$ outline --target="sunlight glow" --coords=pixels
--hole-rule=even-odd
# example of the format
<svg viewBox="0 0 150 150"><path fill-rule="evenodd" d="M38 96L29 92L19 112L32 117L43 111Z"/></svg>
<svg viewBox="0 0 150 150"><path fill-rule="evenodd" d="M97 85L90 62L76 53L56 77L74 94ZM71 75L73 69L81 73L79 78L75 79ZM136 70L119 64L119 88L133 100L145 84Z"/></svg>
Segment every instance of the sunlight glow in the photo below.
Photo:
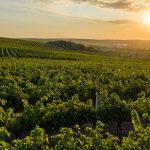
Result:
<svg viewBox="0 0 150 150"><path fill-rule="evenodd" d="M150 14L148 14L145 18L145 23L148 25L150 25Z"/></svg>

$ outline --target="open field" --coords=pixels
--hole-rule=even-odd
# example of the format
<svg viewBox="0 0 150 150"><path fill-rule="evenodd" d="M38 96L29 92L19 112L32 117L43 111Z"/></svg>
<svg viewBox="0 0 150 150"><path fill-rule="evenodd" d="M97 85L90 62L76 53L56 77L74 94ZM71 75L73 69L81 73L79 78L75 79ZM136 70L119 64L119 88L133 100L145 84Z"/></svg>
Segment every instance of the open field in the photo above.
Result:
<svg viewBox="0 0 150 150"><path fill-rule="evenodd" d="M62 48L55 45L49 43L48 45L44 43L40 42L27 41L18 39L12 39L4 38L0 38L0 57L8 57L25 58L34 58L51 59L69 60L78 60L80 59L84 60L88 58L91 58L91 56L85 54L85 52L82 53L82 52L66 50Z"/></svg>
<svg viewBox="0 0 150 150"><path fill-rule="evenodd" d="M143 144L142 141L145 141L144 149L149 148L149 130L150 96L150 61L146 60L132 59L92 53L69 50L57 47L52 44L51 47L39 42L33 42L9 39L1 39L0 42L1 51L0 66L0 121L0 137L2 140L0 147L7 149L70 149L77 148L86 149L85 144L90 149L113 149L124 149L129 146L134 149L138 139L139 141L138 146ZM127 126L127 131L124 138L124 134L123 124L131 124L132 119L133 127L136 132L132 131L128 134L129 131ZM113 125L114 135L107 135L106 131L111 131L111 125ZM144 124L141 126L138 116L144 120ZM98 107L95 111L96 97L98 97ZM96 121L101 121L105 124L104 131L102 123L98 122L96 129ZM84 129L92 124L93 128ZM128 143L133 137L132 144ZM75 140L80 140L81 145L77 142ZM91 140L87 144L87 139ZM98 144L94 143L97 139ZM75 127L76 123L81 127L77 126Z"/></svg>

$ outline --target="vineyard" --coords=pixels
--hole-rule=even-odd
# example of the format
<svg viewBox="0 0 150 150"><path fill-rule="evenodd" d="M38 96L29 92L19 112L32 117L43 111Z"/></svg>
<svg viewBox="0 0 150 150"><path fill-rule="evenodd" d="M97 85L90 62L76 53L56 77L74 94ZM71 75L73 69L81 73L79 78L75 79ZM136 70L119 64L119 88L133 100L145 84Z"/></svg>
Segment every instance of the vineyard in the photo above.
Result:
<svg viewBox="0 0 150 150"><path fill-rule="evenodd" d="M0 56L3 57L32 57L30 58L38 57L41 53L41 55L44 54L42 55L46 54L44 55L48 54L46 53L48 49L43 43L43 45L35 42L29 42L20 40L16 40L1 38L0 41Z"/></svg>
<svg viewBox="0 0 150 150"><path fill-rule="evenodd" d="M0 38L0 67L0 149L5 150L66 150L146 150L150 149L150 60L141 60L84 53L79 51L73 51L62 49L53 45L49 46L43 43L19 40L7 39ZM129 123L132 129L123 134L123 123ZM116 133L111 132L112 125L116 129ZM95 110L96 99L98 99L98 106Z"/></svg>
<svg viewBox="0 0 150 150"><path fill-rule="evenodd" d="M38 42L26 41L24 40L14 39L0 38L0 57L4 58L7 57L24 58L37 58L46 59L50 59L71 60L78 60L80 59L85 60L86 58L90 58L89 55L85 55L85 53L80 53L77 51L73 51L67 50L57 46L52 43L46 44L47 43Z"/></svg>

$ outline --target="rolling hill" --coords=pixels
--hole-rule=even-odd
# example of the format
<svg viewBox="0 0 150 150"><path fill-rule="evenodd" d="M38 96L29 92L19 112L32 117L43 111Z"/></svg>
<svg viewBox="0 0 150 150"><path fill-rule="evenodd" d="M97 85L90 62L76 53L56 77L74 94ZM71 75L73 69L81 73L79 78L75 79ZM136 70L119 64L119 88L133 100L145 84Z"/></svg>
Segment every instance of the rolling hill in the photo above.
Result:
<svg viewBox="0 0 150 150"><path fill-rule="evenodd" d="M76 49L74 49L64 48L64 47L52 42L45 43L37 41L31 41L18 39L0 38L0 57L8 57L27 58L37 58L48 59L52 59L71 60L80 60L88 58L89 55L85 54L85 52L80 51Z"/></svg>
<svg viewBox="0 0 150 150"><path fill-rule="evenodd" d="M49 39L38 39L34 38L36 39L25 39L31 41L36 41L45 43L50 42L52 43L56 41L65 41L72 42L77 44L81 44L87 47L89 47L88 52L93 52L99 54L114 56L118 56L125 57L133 58L146 59L150 59L150 41L148 40L103 40L85 39Z"/></svg>
<svg viewBox="0 0 150 150"><path fill-rule="evenodd" d="M23 57L30 58L54 59L71 60L86 60L91 59L91 56L100 55L125 57L143 59L150 59L150 41L138 40L95 40L73 39L16 39L0 38L0 57L15 57L19 58Z"/></svg>

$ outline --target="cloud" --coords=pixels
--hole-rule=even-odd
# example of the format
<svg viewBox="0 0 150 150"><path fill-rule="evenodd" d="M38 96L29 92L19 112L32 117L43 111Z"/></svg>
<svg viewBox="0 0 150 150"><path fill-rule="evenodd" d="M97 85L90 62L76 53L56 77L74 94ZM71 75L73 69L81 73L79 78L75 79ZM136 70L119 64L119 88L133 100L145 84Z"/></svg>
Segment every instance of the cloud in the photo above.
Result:
<svg viewBox="0 0 150 150"><path fill-rule="evenodd" d="M129 20L112 20L108 21L104 21L108 23L119 24L137 24L139 23Z"/></svg>
<svg viewBox="0 0 150 150"><path fill-rule="evenodd" d="M71 13L67 12L67 13L62 11L56 10L54 9L58 7L50 7L52 4L52 6L55 5L57 6L58 5L63 7L63 5L69 5L70 8L70 1L71 3L72 4L77 3L81 4L84 3L100 6L98 7L104 7L109 8L129 10L131 4L131 0L130 1L129 3L129 0L111 0L56 0L32 0L33 4L41 4L37 7L34 7L34 9L42 13L49 14L57 15L60 16L72 19L74 19L78 20L91 22L96 23L104 23L120 25L123 24L139 24L139 22L129 20L125 19L107 20L100 19L98 18L94 18L86 16L77 16ZM47 7L42 7L46 5ZM136 1L138 0L134 0L134 2ZM72 3L73 2L75 3Z"/></svg>
<svg viewBox="0 0 150 150"><path fill-rule="evenodd" d="M130 24L137 24L135 25L139 24L139 22L128 20L107 20L95 19L91 19L83 18L87 21L98 23L103 23L116 24L116 25L119 24L117 25Z"/></svg>
<svg viewBox="0 0 150 150"><path fill-rule="evenodd" d="M78 17L68 15L60 13L56 13L51 11L47 11L42 9L38 9L38 7L36 10L41 12L42 13L46 13L44 14L50 13L54 15L63 16L61 17L68 18L78 20L91 22L96 23L103 23L118 24L118 25L121 24L119 25L124 24L140 24L138 22L129 20L109 20L95 19L88 18Z"/></svg>
<svg viewBox="0 0 150 150"><path fill-rule="evenodd" d="M126 0L119 0L115 1L111 0L113 1L103 0L99 0L101 1L95 0L86 0L88 2L91 4L101 7L107 8L122 9L126 9L130 7L131 3L130 1ZM85 0L81 0L84 2Z"/></svg>
<svg viewBox="0 0 150 150"><path fill-rule="evenodd" d="M81 0L79 1L85 2L85 1L91 4L95 5L99 7L106 8L119 9L129 11L141 11L147 9L149 9L150 7L150 0Z"/></svg>
<svg viewBox="0 0 150 150"><path fill-rule="evenodd" d="M59 3L66 4L69 2L80 3L85 3L89 4L94 5L101 8L108 8L124 10L129 11L139 11L146 10L150 9L150 0L56 0L58 1L54 0L32 0L32 1L40 3L55 4Z"/></svg>

